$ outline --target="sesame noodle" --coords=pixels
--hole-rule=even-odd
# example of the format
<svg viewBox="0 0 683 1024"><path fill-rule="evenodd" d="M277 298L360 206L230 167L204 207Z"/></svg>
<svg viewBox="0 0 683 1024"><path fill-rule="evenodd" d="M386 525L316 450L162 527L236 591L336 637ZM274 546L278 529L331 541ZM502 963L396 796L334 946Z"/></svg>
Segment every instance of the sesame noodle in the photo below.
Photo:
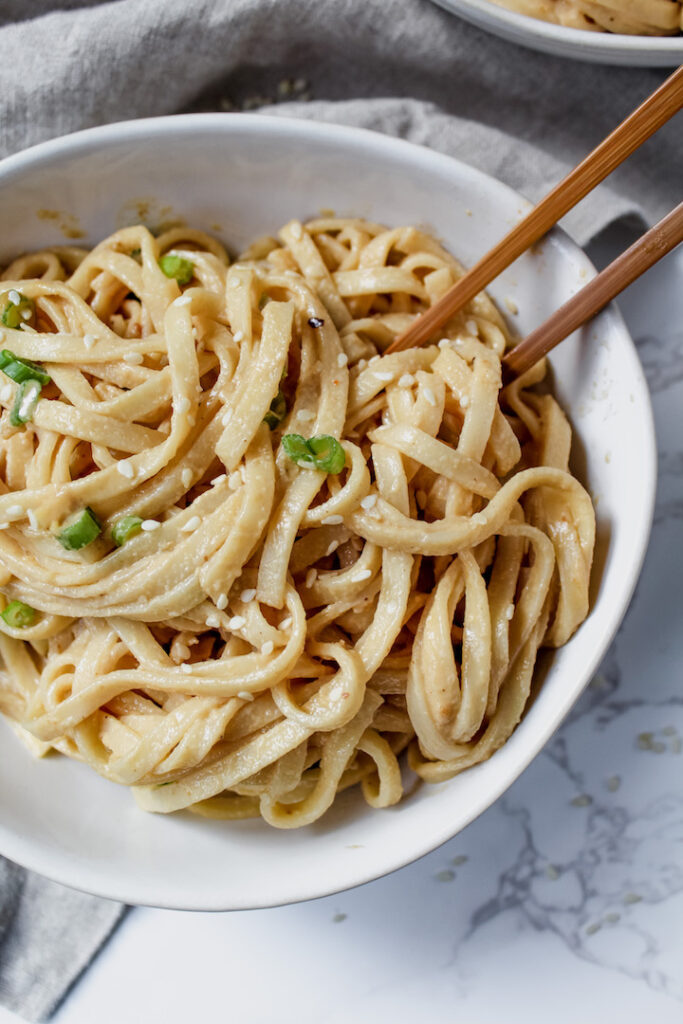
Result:
<svg viewBox="0 0 683 1024"><path fill-rule="evenodd" d="M276 238L259 239L231 265L222 245L200 231L177 227L155 237L142 225L118 231L89 251L63 246L20 257L3 273L0 447L0 655L0 710L37 755L52 749L84 762L111 781L130 786L141 808L161 813L184 809L223 819L261 816L274 827L301 827L321 817L342 790L357 784L372 807L392 806L404 793L399 754L424 781L441 781L491 756L512 733L528 701L538 648L563 645L586 616L595 526L591 500L568 468L572 430L544 383L545 363L503 388L500 357L512 342L504 320L486 294L479 295L425 348L381 354L418 314L434 304L463 272L435 238L411 226L391 230L362 220L328 218L287 224Z"/></svg>

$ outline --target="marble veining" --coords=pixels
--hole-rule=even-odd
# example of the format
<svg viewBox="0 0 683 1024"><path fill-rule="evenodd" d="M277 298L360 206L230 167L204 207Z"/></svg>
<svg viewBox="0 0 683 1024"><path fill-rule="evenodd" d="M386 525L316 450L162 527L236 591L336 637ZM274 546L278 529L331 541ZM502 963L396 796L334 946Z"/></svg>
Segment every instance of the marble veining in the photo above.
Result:
<svg viewBox="0 0 683 1024"><path fill-rule="evenodd" d="M683 1002L683 901L683 696L682 677L683 633L680 627L682 563L683 465L680 410L683 406L683 335L676 316L662 322L658 332L635 337L653 397L658 430L659 482L653 533L642 576L625 621L592 683L558 732L524 776L490 812L506 819L518 839L491 895L472 911L467 929L455 945L454 962L475 934L508 911L515 911L532 930L556 935L571 953L601 967L617 971ZM678 926L663 942L659 931L662 915L669 915ZM634 316L643 315L634 292L627 306Z"/></svg>

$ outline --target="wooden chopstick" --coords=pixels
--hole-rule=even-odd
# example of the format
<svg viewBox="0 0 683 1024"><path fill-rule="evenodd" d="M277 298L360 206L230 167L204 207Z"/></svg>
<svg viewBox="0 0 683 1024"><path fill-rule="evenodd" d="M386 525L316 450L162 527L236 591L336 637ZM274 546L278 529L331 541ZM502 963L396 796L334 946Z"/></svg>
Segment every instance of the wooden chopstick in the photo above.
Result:
<svg viewBox="0 0 683 1024"><path fill-rule="evenodd" d="M545 322L505 355L503 362L504 378L506 382L528 370L555 346L602 309L625 288L683 240L683 201L674 210L648 231L561 307Z"/></svg>
<svg viewBox="0 0 683 1024"><path fill-rule="evenodd" d="M683 107L683 65L669 78L578 165L507 235L458 281L433 307L417 318L405 332L397 337L385 352L389 353L424 344L450 318L535 242L548 232L560 219L644 142Z"/></svg>

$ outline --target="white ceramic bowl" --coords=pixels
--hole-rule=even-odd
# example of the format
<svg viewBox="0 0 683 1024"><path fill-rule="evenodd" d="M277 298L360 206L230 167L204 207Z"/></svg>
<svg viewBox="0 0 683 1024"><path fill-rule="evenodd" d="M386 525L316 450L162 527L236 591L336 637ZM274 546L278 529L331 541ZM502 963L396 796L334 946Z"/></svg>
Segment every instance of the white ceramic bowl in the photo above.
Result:
<svg viewBox="0 0 683 1024"><path fill-rule="evenodd" d="M651 37L585 31L548 23L498 6L488 0L434 0L437 4L484 29L509 40L545 53L596 63L650 67L672 67L683 63L683 36Z"/></svg>
<svg viewBox="0 0 683 1024"><path fill-rule="evenodd" d="M130 794L77 763L57 757L35 762L2 722L0 729L0 851L15 861L71 886L132 903L191 909L230 909L264 907L321 896L376 878L417 858L453 836L499 797L545 744L590 679L623 616L638 575L650 527L655 481L654 434L647 387L632 343L617 311L612 308L553 354L558 393L576 428L575 467L597 500L599 530L591 615L569 643L556 654L533 705L507 744L487 762L444 784L421 787L393 810L369 810L356 793L345 793L320 824L287 833L254 821L226 824L186 815L152 816L138 810ZM113 125L53 140L0 163L0 262L26 249L65 241L59 226L79 224L91 243L143 212L151 223L181 214L191 224L218 233L233 251L260 233L270 233L292 216L307 217L326 207L395 225L417 223L432 229L467 265L482 255L530 206L506 186L445 156L367 131L256 115L191 115ZM500 303L507 297L519 306L517 325L522 333L541 321L595 272L585 255L561 232L555 231L536 251L521 258L490 290Z"/></svg>

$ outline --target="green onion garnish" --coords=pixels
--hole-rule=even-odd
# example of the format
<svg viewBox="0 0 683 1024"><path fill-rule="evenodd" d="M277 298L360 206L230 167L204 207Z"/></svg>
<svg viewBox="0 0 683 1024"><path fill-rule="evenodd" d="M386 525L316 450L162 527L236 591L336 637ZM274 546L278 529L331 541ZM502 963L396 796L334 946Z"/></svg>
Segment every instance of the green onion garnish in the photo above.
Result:
<svg viewBox="0 0 683 1024"><path fill-rule="evenodd" d="M32 607L18 600L12 600L0 614L7 625L15 629L25 628L31 626L35 620L36 612Z"/></svg>
<svg viewBox="0 0 683 1024"><path fill-rule="evenodd" d="M58 541L66 550L78 550L86 546L96 539L102 531L102 527L97 517L91 508L85 507L76 520L64 528L57 536Z"/></svg>
<svg viewBox="0 0 683 1024"><path fill-rule="evenodd" d="M37 364L31 361L17 356L11 350L3 349L0 353L0 370L17 383L22 383L28 380L38 380L43 386L51 383L51 377Z"/></svg>
<svg viewBox="0 0 683 1024"><path fill-rule="evenodd" d="M194 275L194 265L191 261L172 253L167 253L159 259L159 265L162 271L167 277L175 279L179 284L183 285L189 283Z"/></svg>
<svg viewBox="0 0 683 1024"><path fill-rule="evenodd" d="M271 403L269 410L264 417L264 421L272 431L280 424L287 414L287 403L284 395L280 389L278 393Z"/></svg>
<svg viewBox="0 0 683 1024"><path fill-rule="evenodd" d="M120 547L128 540L137 534L141 531L142 518L135 515L126 515L116 520L111 531L111 536L116 546Z"/></svg>
<svg viewBox="0 0 683 1024"><path fill-rule="evenodd" d="M282 436L282 445L288 457L298 465L323 471L332 474L339 474L345 465L345 452L339 441L328 435L318 435L308 440L297 434L290 434Z"/></svg>
<svg viewBox="0 0 683 1024"><path fill-rule="evenodd" d="M32 420L34 412L41 395L42 385L38 380L31 379L21 383L18 388L13 407L10 414L10 424L15 427L19 427Z"/></svg>
<svg viewBox="0 0 683 1024"><path fill-rule="evenodd" d="M11 289L0 296L0 301L3 305L2 313L0 318L4 326L15 329L19 328L22 324L30 321L33 317L35 310L35 302L14 289Z"/></svg>

